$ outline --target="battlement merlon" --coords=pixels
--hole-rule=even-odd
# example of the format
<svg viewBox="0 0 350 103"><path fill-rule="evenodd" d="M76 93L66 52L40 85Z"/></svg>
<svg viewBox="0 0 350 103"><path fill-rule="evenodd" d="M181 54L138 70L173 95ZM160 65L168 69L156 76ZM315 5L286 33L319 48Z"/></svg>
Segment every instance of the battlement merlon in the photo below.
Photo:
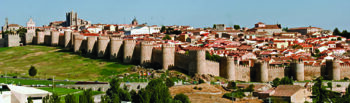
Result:
<svg viewBox="0 0 350 103"><path fill-rule="evenodd" d="M152 41L143 41L142 43L141 41L141 46L154 46L154 42Z"/></svg>
<svg viewBox="0 0 350 103"><path fill-rule="evenodd" d="M131 44L136 44L136 40L132 39L126 39L125 38L124 43Z"/></svg>
<svg viewBox="0 0 350 103"><path fill-rule="evenodd" d="M113 41L122 41L123 39L119 37L110 37L110 40Z"/></svg>
<svg viewBox="0 0 350 103"><path fill-rule="evenodd" d="M110 38L108 37L98 37L98 40L108 40Z"/></svg>
<svg viewBox="0 0 350 103"><path fill-rule="evenodd" d="M175 44L162 44L162 47L165 48L175 48Z"/></svg>
<svg viewBox="0 0 350 103"><path fill-rule="evenodd" d="M74 35L74 39L77 40L83 40L84 38L84 36L82 35Z"/></svg>

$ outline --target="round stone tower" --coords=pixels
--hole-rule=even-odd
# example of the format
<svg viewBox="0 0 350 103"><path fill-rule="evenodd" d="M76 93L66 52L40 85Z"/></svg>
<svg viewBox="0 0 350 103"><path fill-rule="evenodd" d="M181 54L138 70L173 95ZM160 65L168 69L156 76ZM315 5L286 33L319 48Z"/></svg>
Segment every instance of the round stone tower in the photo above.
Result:
<svg viewBox="0 0 350 103"><path fill-rule="evenodd" d="M326 61L326 77L328 77L328 79L333 80L340 80L340 66L339 61L335 59L336 60L328 59Z"/></svg>
<svg viewBox="0 0 350 103"><path fill-rule="evenodd" d="M205 57L206 51L201 49L197 49L195 50L191 50L189 51L189 55L190 55L193 62L189 65L192 65L191 70L190 68L189 73L190 75L201 74L205 74L207 73L206 69L206 65L205 63L206 59Z"/></svg>
<svg viewBox="0 0 350 103"><path fill-rule="evenodd" d="M107 47L109 42L109 38L107 37L98 37L98 39L97 43L98 41L97 46L97 53L98 51L97 57L100 57L98 58L103 57L106 55L106 53L105 55Z"/></svg>
<svg viewBox="0 0 350 103"><path fill-rule="evenodd" d="M114 59L118 58L118 54L120 50L121 46L123 42L123 40L121 38L117 37L111 37L110 48L110 59Z"/></svg>
<svg viewBox="0 0 350 103"><path fill-rule="evenodd" d="M220 67L220 76L221 76L229 80L229 81L236 80L235 77L235 70L234 57L232 56L229 56L221 58Z"/></svg>
<svg viewBox="0 0 350 103"><path fill-rule="evenodd" d="M35 44L42 45L44 42L45 35L44 32L40 31L37 33L37 36L36 40L37 38L36 42L38 42Z"/></svg>
<svg viewBox="0 0 350 103"><path fill-rule="evenodd" d="M59 31L51 31L51 46L57 46L59 42Z"/></svg>
<svg viewBox="0 0 350 103"><path fill-rule="evenodd" d="M134 40L124 40L123 47L124 51L122 52L124 53L123 58L123 62L126 63L130 63L132 62L133 54L136 44L136 41Z"/></svg>
<svg viewBox="0 0 350 103"><path fill-rule="evenodd" d="M89 55L93 54L95 49L95 45L97 38L96 36L89 36L91 37L87 37L87 54Z"/></svg>
<svg viewBox="0 0 350 103"><path fill-rule="evenodd" d="M332 80L341 80L341 76L340 78L341 75L340 70L340 65L339 60L335 59L332 64Z"/></svg>
<svg viewBox="0 0 350 103"><path fill-rule="evenodd" d="M140 53L141 51L140 58L140 64L143 65L151 62L152 53L153 45L154 47L153 42L154 41L145 41L141 42L141 49Z"/></svg>
<svg viewBox="0 0 350 103"><path fill-rule="evenodd" d="M169 67L174 65L175 55L175 45L171 44L163 44L162 47L162 69L164 70L168 70Z"/></svg>
<svg viewBox="0 0 350 103"><path fill-rule="evenodd" d="M73 45L74 49L74 52L79 52L81 48L82 42L84 38L84 36L82 35L74 35L74 47Z"/></svg>
<svg viewBox="0 0 350 103"><path fill-rule="evenodd" d="M64 32L64 45L63 46L64 48L68 48L70 45L71 37L72 33L71 35L71 30L67 30L65 31Z"/></svg>
<svg viewBox="0 0 350 103"><path fill-rule="evenodd" d="M75 39L74 38L75 35L80 35L80 33L78 32L73 32L71 36L71 38ZM74 44L75 40L71 40L71 47L75 48L74 47Z"/></svg>
<svg viewBox="0 0 350 103"><path fill-rule="evenodd" d="M268 64L266 62L260 61L256 61L258 62L255 62L254 66L256 71L256 76L257 74L256 80L259 82L268 82Z"/></svg>
<svg viewBox="0 0 350 103"><path fill-rule="evenodd" d="M293 61L291 64L291 70L293 70L293 77L296 79L294 80L300 81L304 81L304 62L301 60L295 60L297 61Z"/></svg>

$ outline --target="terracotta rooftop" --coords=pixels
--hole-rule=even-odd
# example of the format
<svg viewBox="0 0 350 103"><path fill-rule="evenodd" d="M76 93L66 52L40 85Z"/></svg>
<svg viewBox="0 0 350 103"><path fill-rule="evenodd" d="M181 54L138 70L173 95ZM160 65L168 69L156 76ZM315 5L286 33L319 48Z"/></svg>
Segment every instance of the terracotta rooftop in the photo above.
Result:
<svg viewBox="0 0 350 103"><path fill-rule="evenodd" d="M297 85L279 85L275 90L275 92L272 96L288 97L289 97L293 95L298 91L302 89L304 89L304 87Z"/></svg>

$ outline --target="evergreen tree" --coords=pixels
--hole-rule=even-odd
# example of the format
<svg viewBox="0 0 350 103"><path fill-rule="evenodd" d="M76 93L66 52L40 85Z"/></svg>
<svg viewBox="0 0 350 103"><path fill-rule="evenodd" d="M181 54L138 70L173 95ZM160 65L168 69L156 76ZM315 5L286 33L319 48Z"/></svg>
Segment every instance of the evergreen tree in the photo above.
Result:
<svg viewBox="0 0 350 103"><path fill-rule="evenodd" d="M171 40L171 37L167 34L166 33L165 37L161 38L164 40Z"/></svg>
<svg viewBox="0 0 350 103"><path fill-rule="evenodd" d="M256 87L252 84L250 84L245 90L245 91L250 92L251 95L254 90L254 87Z"/></svg>
<svg viewBox="0 0 350 103"><path fill-rule="evenodd" d="M324 86L323 85L322 80L323 82L323 78L321 77L317 78L315 81L317 82L313 85L312 89L312 93L315 97L314 99L313 97L313 102L318 103L323 103L329 100L326 99L328 99L327 92Z"/></svg>
<svg viewBox="0 0 350 103"><path fill-rule="evenodd" d="M37 73L37 69L33 66L32 65L28 71L30 76L34 77Z"/></svg>
<svg viewBox="0 0 350 103"><path fill-rule="evenodd" d="M86 90L84 90L82 95L79 96L79 103L94 103L94 100L92 94L92 90L90 89Z"/></svg>
<svg viewBox="0 0 350 103"><path fill-rule="evenodd" d="M71 94L69 94L65 96L65 103L77 103L75 96Z"/></svg>
<svg viewBox="0 0 350 103"><path fill-rule="evenodd" d="M162 33L166 32L166 27L164 26L162 26L160 30L161 34Z"/></svg>
<svg viewBox="0 0 350 103"><path fill-rule="evenodd" d="M283 77L280 82L280 85L293 85L293 80L288 77Z"/></svg>
<svg viewBox="0 0 350 103"><path fill-rule="evenodd" d="M338 28L335 28L333 31L333 35L341 35L341 34Z"/></svg>
<svg viewBox="0 0 350 103"><path fill-rule="evenodd" d="M53 95L49 95L45 96L42 100L42 103L60 103L60 99L56 93L51 94Z"/></svg>

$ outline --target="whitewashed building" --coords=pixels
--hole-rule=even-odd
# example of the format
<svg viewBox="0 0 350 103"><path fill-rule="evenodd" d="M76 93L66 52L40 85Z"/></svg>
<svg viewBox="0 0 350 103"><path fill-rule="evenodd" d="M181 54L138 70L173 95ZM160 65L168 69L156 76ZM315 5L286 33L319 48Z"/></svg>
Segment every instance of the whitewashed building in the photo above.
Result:
<svg viewBox="0 0 350 103"><path fill-rule="evenodd" d="M138 27L134 27L130 29L126 29L125 31L125 35L133 35L148 34L159 33L161 28L162 27L154 26L136 26Z"/></svg>

